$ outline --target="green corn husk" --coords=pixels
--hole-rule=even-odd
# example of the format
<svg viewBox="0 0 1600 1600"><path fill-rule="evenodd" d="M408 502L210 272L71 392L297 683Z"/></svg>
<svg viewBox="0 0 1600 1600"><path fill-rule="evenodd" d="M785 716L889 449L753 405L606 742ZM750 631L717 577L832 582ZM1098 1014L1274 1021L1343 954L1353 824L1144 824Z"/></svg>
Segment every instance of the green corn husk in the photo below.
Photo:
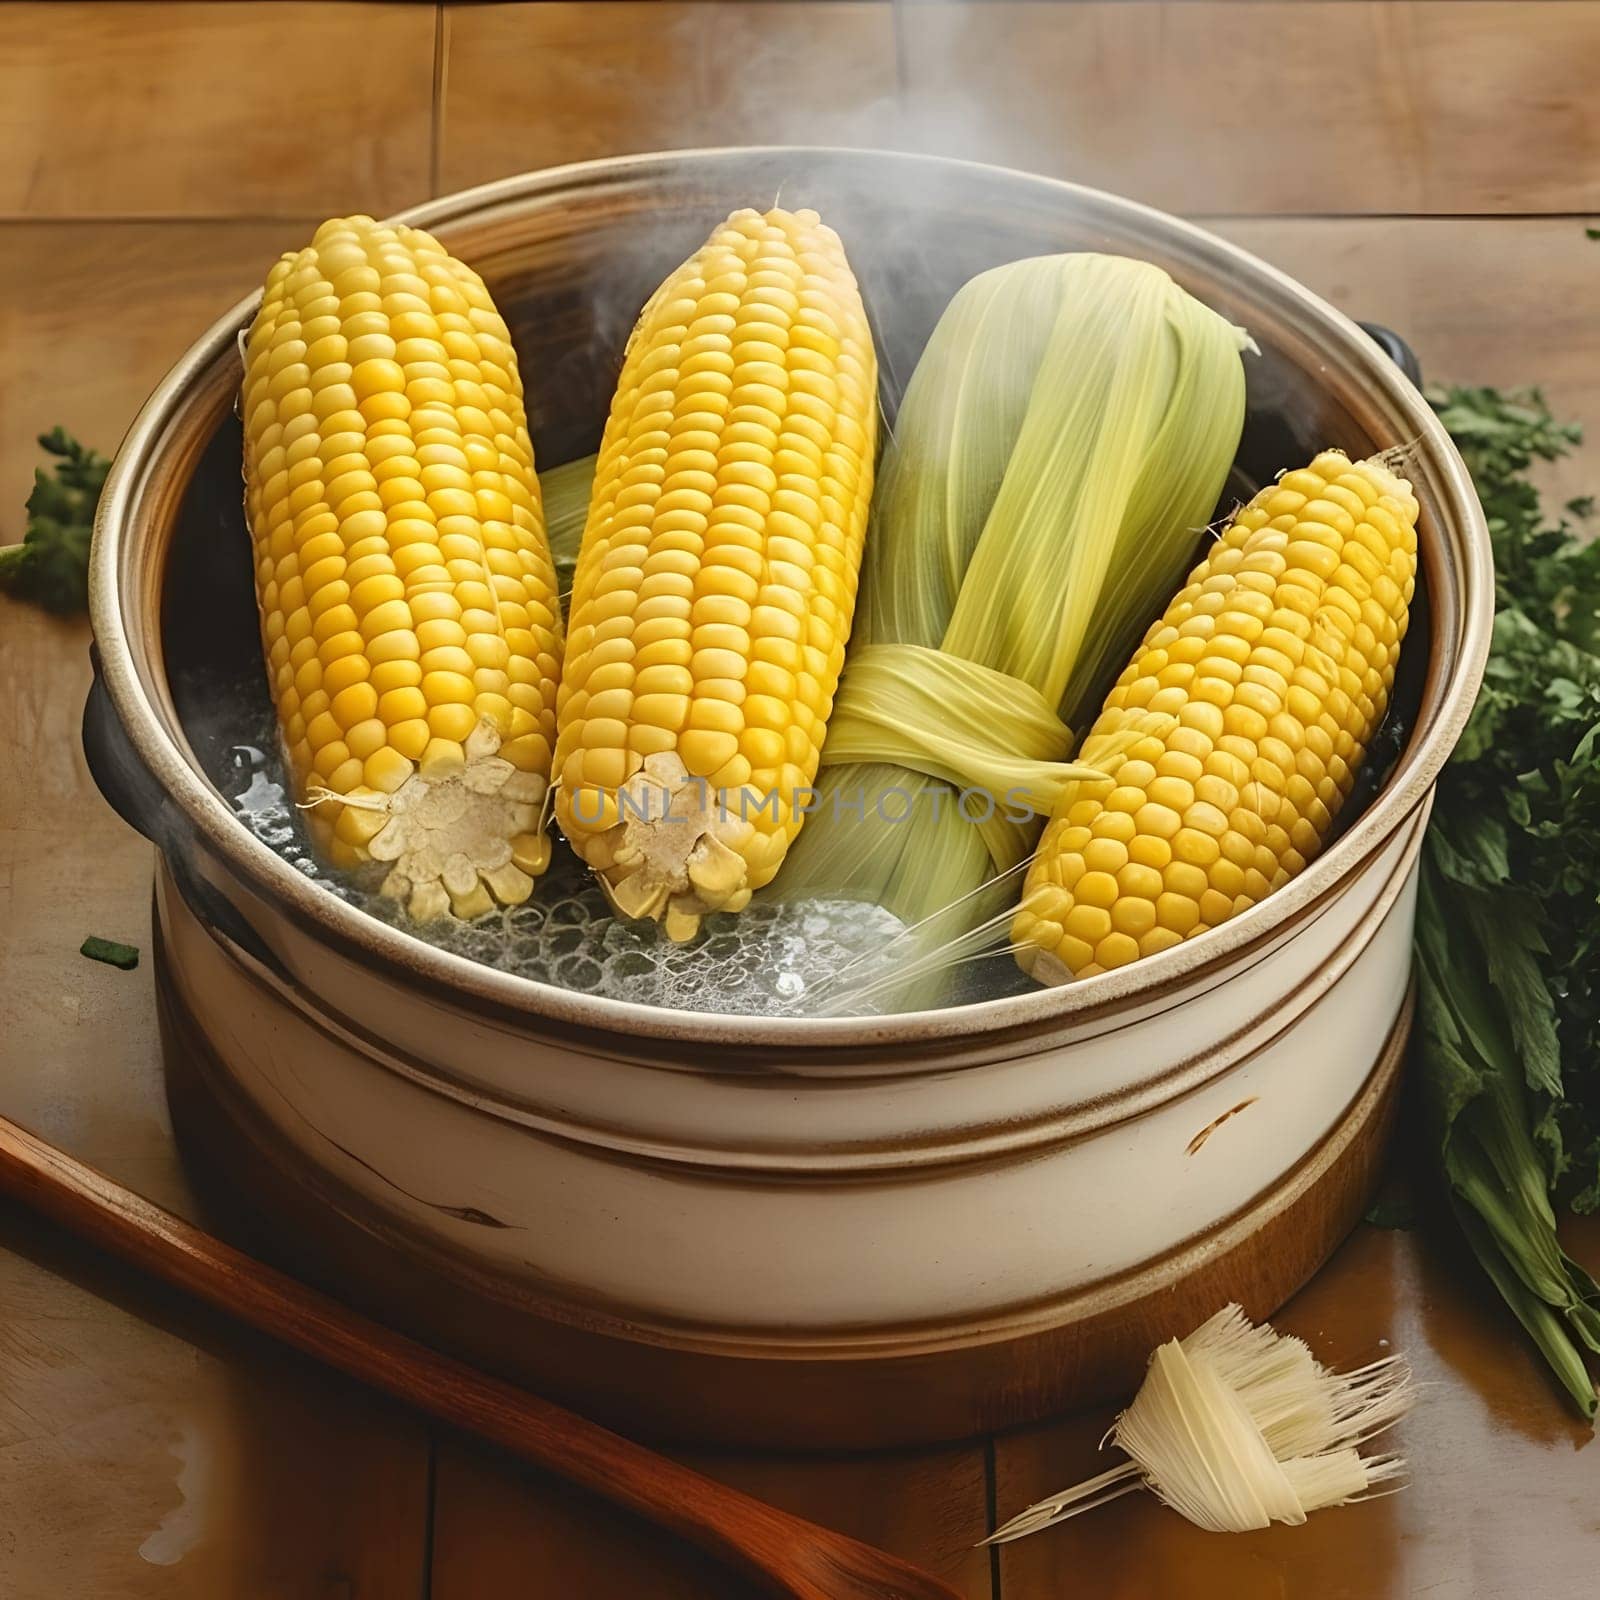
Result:
<svg viewBox="0 0 1600 1600"><path fill-rule="evenodd" d="M975 277L951 301L916 368L881 467L855 635L822 756L818 802L790 853L776 890L785 898L847 898L877 902L911 925L951 907L927 936L942 947L1003 907L1011 886L993 881L1026 859L1072 767L1070 724L1091 713L1106 680L1179 583L1221 492L1243 427L1245 335L1147 263L1091 253L1021 260ZM993 816L981 798L956 811L962 787L994 796Z"/></svg>
<svg viewBox="0 0 1600 1600"><path fill-rule="evenodd" d="M548 538L557 576L559 593L564 597L570 592L590 500L597 458L592 454L538 473Z"/></svg>

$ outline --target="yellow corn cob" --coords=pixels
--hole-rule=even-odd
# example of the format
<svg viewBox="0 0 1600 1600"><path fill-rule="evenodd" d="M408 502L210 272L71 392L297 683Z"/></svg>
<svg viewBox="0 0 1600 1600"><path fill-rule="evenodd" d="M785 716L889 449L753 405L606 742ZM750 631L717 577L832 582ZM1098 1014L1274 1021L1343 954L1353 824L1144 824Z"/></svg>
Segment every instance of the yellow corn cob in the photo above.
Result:
<svg viewBox="0 0 1600 1600"><path fill-rule="evenodd" d="M246 342L242 401L247 506L268 675L297 788L319 845L336 865L392 862L384 888L422 918L453 910L462 917L527 898L549 855L537 818L550 773L561 640L558 605L515 355L507 329L480 278L423 231L357 217L324 222L309 247L276 263Z"/></svg>
<svg viewBox="0 0 1600 1600"><path fill-rule="evenodd" d="M709 910L739 910L773 876L802 821L850 631L872 481L876 422L876 365L863 305L838 238L813 212L738 211L650 299L632 335L604 436L574 583L560 696L555 813L566 836L599 873L622 914L661 919L672 938L689 938Z"/></svg>
<svg viewBox="0 0 1600 1600"><path fill-rule="evenodd" d="M1328 450L1304 470L1289 473L1243 508L1154 627L1109 696L1077 759L1110 774L1107 783L1070 785L1035 855L1012 930L1023 969L1050 984L1100 972L1168 948L1241 912L1287 882L1318 852L1351 788L1366 745L1386 710L1415 583L1417 503L1408 484L1377 458L1357 463Z"/></svg>

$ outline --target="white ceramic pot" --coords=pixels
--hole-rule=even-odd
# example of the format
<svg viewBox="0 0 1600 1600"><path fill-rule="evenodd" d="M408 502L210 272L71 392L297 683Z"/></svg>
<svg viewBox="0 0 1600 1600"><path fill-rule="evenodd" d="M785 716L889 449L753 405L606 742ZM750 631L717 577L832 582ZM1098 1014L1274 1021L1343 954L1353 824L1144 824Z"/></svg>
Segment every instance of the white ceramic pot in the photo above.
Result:
<svg viewBox="0 0 1600 1600"><path fill-rule="evenodd" d="M1265 1314L1311 1272L1358 1212L1373 1166L1404 1038L1416 865L1432 785L1471 704L1487 645L1493 588L1482 516L1459 458L1418 393L1366 334L1278 273L1209 235L1130 203L1053 181L956 163L864 152L726 151L639 157L535 174L434 203L411 214L482 270L547 388L532 393L536 446L549 461L590 443L630 307L722 212L783 187L786 203L816 201L849 241L868 294L900 314L882 338L903 371L948 295L976 269L1040 249L1108 248L1153 259L1256 337L1243 463L1258 476L1333 443L1355 453L1413 442L1424 584L1397 701L1410 726L1402 757L1372 804L1303 876L1235 922L1138 965L1063 989L881 1019L746 1019L654 1010L552 988L462 961L368 918L305 879L246 832L205 777L194 668L254 643L231 404L245 301L197 343L153 397L123 445L102 503L92 588L103 674L85 728L107 794L159 843L160 970L180 1122L265 1218L283 1252L398 1319L629 1422L692 1435L829 1444L947 1436L1020 1420L1128 1379L1152 1339L1187 1327L1232 1294Z"/></svg>

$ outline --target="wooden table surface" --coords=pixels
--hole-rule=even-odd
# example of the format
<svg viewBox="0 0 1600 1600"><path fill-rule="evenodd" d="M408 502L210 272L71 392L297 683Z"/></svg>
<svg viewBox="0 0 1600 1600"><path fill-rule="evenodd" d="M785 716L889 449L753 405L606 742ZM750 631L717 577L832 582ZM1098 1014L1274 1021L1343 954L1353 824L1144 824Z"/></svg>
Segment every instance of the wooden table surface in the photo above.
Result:
<svg viewBox="0 0 1600 1600"><path fill-rule="evenodd" d="M1355 313L1399 328L1438 379L1543 383L1559 410L1600 429L1600 249L1582 229L1600 208L1600 8L1583 0L1109 0L1105 3L639 2L597 5L0 5L0 535L17 537L38 431L57 422L109 450L170 360L321 216L343 208L382 212L510 171L619 150L772 140L901 144L979 156L1083 178L1202 218ZM721 1596L742 1592L667 1540L196 1311L23 1216L0 1211L0 1593L12 1600L189 1600ZM1425 1380L1420 1408L1399 1436L1414 1474L1404 1493L1255 1537L1206 1536L1141 1498L991 1555L971 1548L996 1519L1092 1470L1100 1414L909 1458L695 1458L709 1472L924 1562L968 1596L1488 1600L1589 1594L1600 1555L1600 1451L1569 1413L1448 1231L1362 1228L1279 1320L1339 1365L1404 1348ZM89 932L148 946L151 850L98 799L77 743L89 631L0 600L0 1109L178 1210L193 1208L166 1121L149 964L125 974L76 955ZM1600 487L1594 451L1562 471L1562 488ZM1574 1229L1573 1248L1600 1261L1600 1228Z"/></svg>

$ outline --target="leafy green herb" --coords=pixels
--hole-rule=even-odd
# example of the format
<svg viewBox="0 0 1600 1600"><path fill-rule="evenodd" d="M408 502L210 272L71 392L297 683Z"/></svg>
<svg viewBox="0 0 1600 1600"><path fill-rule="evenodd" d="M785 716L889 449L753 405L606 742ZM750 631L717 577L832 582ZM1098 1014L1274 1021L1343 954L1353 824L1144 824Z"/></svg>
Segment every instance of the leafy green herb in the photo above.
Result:
<svg viewBox="0 0 1600 1600"><path fill-rule="evenodd" d="M1578 429L1555 422L1538 391L1453 388L1429 396L1464 455L1487 513L1496 566L1497 606L1490 659L1478 703L1440 786L1424 859L1417 926L1423 1092L1458 1217L1473 1251L1581 1409L1593 1418L1597 1396L1581 1352L1600 1351L1600 1286L1558 1246L1552 1193L1584 1211L1600 1207L1600 896L1595 874L1600 855L1600 544L1581 538L1586 501L1551 517L1531 476L1535 462L1555 460L1578 444Z"/></svg>
<svg viewBox="0 0 1600 1600"><path fill-rule="evenodd" d="M27 521L22 543L0 547L0 589L61 615L77 614L87 609L89 550L96 507L110 464L106 458L82 446L59 426L38 438L39 447L58 459L53 471L36 468L35 483L26 505Z"/></svg>
<svg viewBox="0 0 1600 1600"><path fill-rule="evenodd" d="M137 967L140 952L137 947L89 935L80 947L80 954L90 959L117 967L123 970L131 970Z"/></svg>

